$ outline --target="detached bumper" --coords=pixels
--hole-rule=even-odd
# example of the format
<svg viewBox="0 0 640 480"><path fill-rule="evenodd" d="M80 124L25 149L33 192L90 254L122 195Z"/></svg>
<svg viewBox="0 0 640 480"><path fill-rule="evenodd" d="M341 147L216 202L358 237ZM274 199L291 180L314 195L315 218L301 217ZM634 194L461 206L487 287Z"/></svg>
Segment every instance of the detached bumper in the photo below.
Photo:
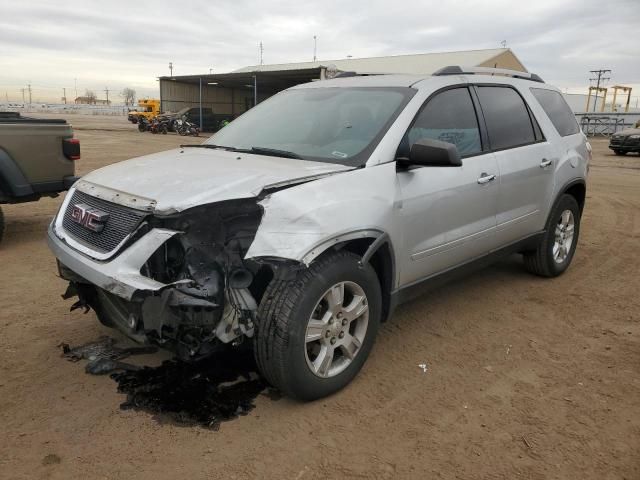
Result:
<svg viewBox="0 0 640 480"><path fill-rule="evenodd" d="M126 300L131 300L136 292L141 291L153 292L165 289L167 285L144 276L140 274L140 270L152 254L164 243L179 232L160 228L153 229L113 259L102 262L96 261L69 247L64 241L57 237L53 229L53 225L49 225L47 239L49 247L54 254L63 265L90 283Z"/></svg>

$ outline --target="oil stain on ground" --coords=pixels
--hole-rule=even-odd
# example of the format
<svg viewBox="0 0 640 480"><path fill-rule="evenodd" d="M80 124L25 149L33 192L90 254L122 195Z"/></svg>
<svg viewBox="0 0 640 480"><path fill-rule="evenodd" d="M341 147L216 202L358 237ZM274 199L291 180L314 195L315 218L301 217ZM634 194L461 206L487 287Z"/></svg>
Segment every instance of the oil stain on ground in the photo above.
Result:
<svg viewBox="0 0 640 480"><path fill-rule="evenodd" d="M277 393L267 390L267 385L259 375L252 355L248 350L218 353L197 362L184 362L176 360L167 360L157 367L145 367L127 368L128 364L117 362L113 365L116 371L110 375L118 384L118 391L128 396L120 407L126 410L130 409L151 413L158 422L167 422L188 426L200 426L215 430L219 429L221 423L246 415L254 408L254 400L263 391L272 398L277 398ZM104 369L98 373L108 373Z"/></svg>

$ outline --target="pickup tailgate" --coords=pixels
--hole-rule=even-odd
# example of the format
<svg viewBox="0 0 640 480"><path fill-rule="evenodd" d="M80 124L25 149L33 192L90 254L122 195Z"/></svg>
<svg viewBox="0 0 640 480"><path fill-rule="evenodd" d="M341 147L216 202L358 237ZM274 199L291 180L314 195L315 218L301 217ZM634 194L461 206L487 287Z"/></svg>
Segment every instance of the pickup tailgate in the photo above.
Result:
<svg viewBox="0 0 640 480"><path fill-rule="evenodd" d="M79 158L79 144L74 141L69 142L73 137L73 127L64 120L33 119L27 118L0 118L0 147L22 172L27 182L32 185L34 191L47 191L64 185L65 177L73 177L75 170L75 159Z"/></svg>

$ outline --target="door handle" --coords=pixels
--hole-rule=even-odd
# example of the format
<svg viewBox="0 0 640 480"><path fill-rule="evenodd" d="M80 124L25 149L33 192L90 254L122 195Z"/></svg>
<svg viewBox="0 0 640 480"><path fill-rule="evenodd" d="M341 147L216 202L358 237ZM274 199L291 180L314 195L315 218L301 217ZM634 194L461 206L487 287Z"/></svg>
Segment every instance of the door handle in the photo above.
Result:
<svg viewBox="0 0 640 480"><path fill-rule="evenodd" d="M542 159L542 163L541 161L540 166L542 168L545 168L551 165L552 164L552 160Z"/></svg>
<svg viewBox="0 0 640 480"><path fill-rule="evenodd" d="M489 174L484 173L478 178L477 183L480 184L485 184L495 180L496 176L495 174L487 175Z"/></svg>

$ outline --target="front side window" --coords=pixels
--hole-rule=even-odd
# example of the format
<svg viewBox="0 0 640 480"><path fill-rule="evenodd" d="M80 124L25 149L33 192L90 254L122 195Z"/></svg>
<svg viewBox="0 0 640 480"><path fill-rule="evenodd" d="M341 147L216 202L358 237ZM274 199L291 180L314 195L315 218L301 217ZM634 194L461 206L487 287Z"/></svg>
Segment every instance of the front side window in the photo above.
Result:
<svg viewBox="0 0 640 480"><path fill-rule="evenodd" d="M486 124L490 143L492 150L499 150L521 146L534 143L536 138L532 121L527 107L524 101L517 91L509 87L487 86L477 86L478 96Z"/></svg>
<svg viewBox="0 0 640 480"><path fill-rule="evenodd" d="M270 149L288 152L297 158L355 166L365 165L369 154L416 91L410 88L380 87L362 87L340 88L328 87L324 88L308 88L288 90L272 97L248 111L215 134L205 143L238 149Z"/></svg>
<svg viewBox="0 0 640 480"><path fill-rule="evenodd" d="M456 146L461 157L470 156L482 152L482 147L477 117L471 96L466 87L450 89L437 94L428 100L425 106L419 113L404 138L399 149L398 156L407 157L413 144L422 139L432 139L452 143Z"/></svg>
<svg viewBox="0 0 640 480"><path fill-rule="evenodd" d="M577 121L573 113L560 93L556 91L531 87L531 91L545 112L560 135L565 136L576 134L580 131Z"/></svg>

